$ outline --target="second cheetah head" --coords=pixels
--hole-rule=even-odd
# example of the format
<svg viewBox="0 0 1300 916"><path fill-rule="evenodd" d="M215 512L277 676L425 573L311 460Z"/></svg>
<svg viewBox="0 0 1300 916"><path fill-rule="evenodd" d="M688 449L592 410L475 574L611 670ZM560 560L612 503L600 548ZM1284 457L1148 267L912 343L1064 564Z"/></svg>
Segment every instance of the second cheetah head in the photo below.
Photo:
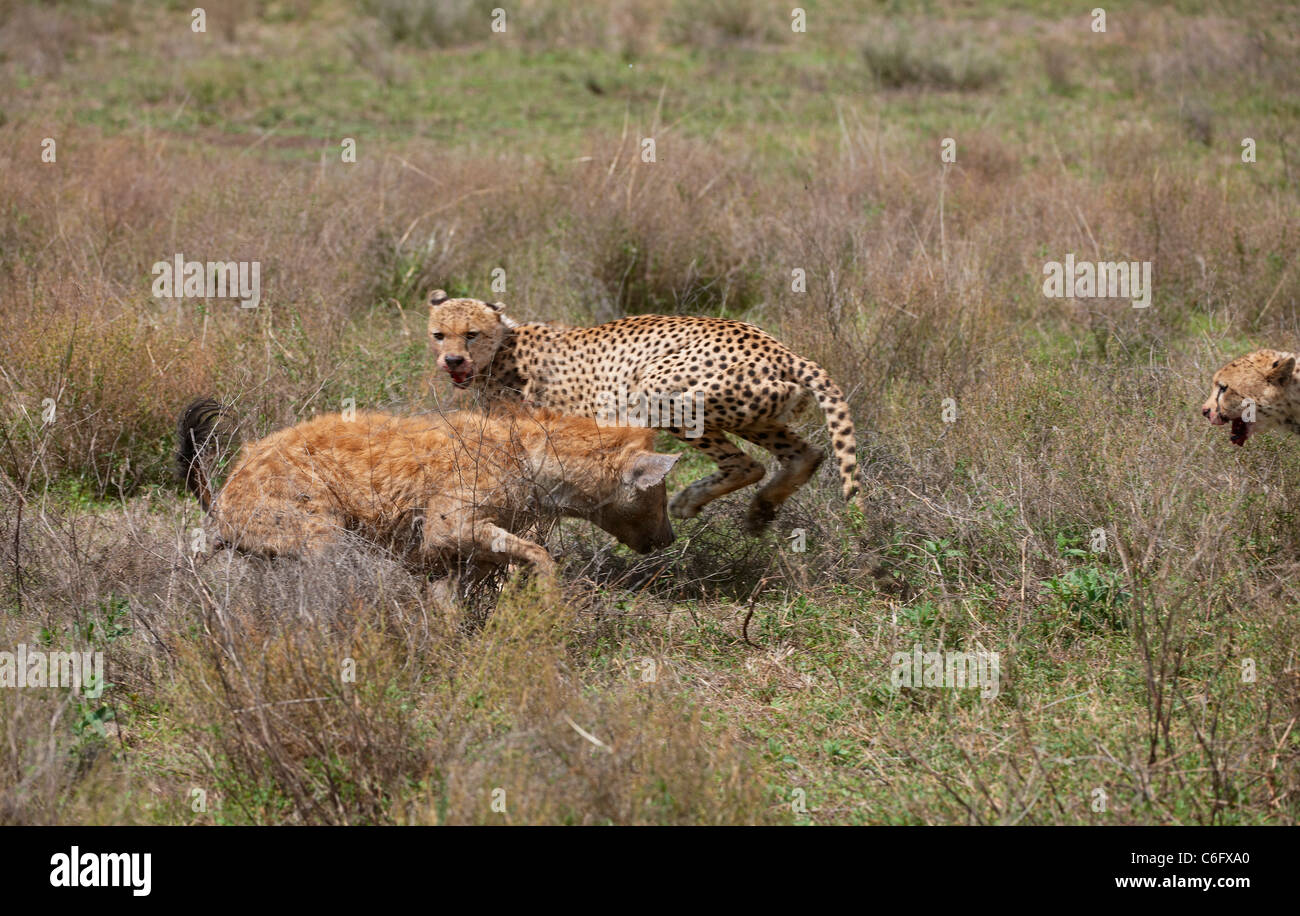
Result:
<svg viewBox="0 0 1300 916"><path fill-rule="evenodd" d="M1237 358L1214 374L1210 396L1202 406L1202 415L1216 426L1231 424L1230 442L1241 447L1252 434L1274 428L1289 420L1299 419L1291 416L1293 412L1300 412L1300 385L1293 378L1296 366L1296 355L1265 348Z"/></svg>
<svg viewBox="0 0 1300 916"><path fill-rule="evenodd" d="M431 349L435 353L438 366L447 371L456 388L467 388L479 373L488 367L506 335L515 324L504 313L505 305L469 298L450 298L444 290L435 290L430 297L429 332Z"/></svg>

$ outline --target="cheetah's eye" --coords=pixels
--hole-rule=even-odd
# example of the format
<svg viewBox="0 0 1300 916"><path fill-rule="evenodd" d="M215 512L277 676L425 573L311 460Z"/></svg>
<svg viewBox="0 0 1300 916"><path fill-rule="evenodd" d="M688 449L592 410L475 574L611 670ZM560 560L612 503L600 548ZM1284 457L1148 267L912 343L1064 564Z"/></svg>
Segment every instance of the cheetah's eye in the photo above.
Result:
<svg viewBox="0 0 1300 916"><path fill-rule="evenodd" d="M1228 386L1225 384L1219 384L1219 390L1221 394L1228 390Z"/></svg>
<svg viewBox="0 0 1300 916"><path fill-rule="evenodd" d="M432 335L433 339L437 341L442 341L444 338L444 334L441 332L433 332Z"/></svg>
<svg viewBox="0 0 1300 916"><path fill-rule="evenodd" d="M467 332L465 335L466 342L471 342L477 338L479 332Z"/></svg>

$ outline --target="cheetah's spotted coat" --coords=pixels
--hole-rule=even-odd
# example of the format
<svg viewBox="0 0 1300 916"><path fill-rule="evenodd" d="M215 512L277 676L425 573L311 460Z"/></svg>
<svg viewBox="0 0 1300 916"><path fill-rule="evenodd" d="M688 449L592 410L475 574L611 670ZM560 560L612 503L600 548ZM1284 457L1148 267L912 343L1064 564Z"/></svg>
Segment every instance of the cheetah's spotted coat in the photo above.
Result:
<svg viewBox="0 0 1300 916"><path fill-rule="evenodd" d="M689 438L681 428L667 430L717 461L718 471L688 486L671 501L671 513L680 518L693 518L707 502L764 478L765 469L727 438L728 432L766 449L778 459L780 468L755 496L746 520L749 531L761 531L788 497L814 474L825 456L794 433L788 424L812 395L826 416L846 500L857 495L855 431L842 391L819 365L798 355L756 326L720 318L649 315L630 317L589 328L547 324L518 324L505 315L503 305L467 298L452 299L439 289L430 298L429 333L438 364L459 388L475 385L492 398L516 399L575 415L598 416L609 393L624 387L629 397L703 394L704 428L699 438Z"/></svg>

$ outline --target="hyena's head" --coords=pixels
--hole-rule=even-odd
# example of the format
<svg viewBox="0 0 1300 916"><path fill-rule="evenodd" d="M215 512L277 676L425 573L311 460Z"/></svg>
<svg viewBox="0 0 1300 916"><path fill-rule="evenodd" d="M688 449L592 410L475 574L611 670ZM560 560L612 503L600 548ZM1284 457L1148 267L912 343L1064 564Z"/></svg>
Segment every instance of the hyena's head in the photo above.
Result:
<svg viewBox="0 0 1300 916"><path fill-rule="evenodd" d="M1288 419L1293 407L1293 398L1300 407L1300 391L1293 377L1296 366L1296 355L1280 351L1265 349L1237 358L1214 374L1210 395L1202 407L1202 414L1214 425L1231 425L1230 440L1234 445L1243 446L1251 434L1276 427Z"/></svg>
<svg viewBox="0 0 1300 916"><path fill-rule="evenodd" d="M667 476L679 456L654 452L655 431L649 428L605 426L588 417L566 416L550 410L519 407L520 429L525 430L530 467L540 491L561 514L588 520L637 552L646 553L669 546L676 538L667 511Z"/></svg>
<svg viewBox="0 0 1300 916"><path fill-rule="evenodd" d="M444 290L435 290L430 297L429 331L431 347L439 367L447 371L454 385L459 388L466 388L490 365L497 350L514 323L504 315L504 304L487 302L470 298L450 298Z"/></svg>
<svg viewBox="0 0 1300 916"><path fill-rule="evenodd" d="M667 511L666 476L679 456L643 450L625 454L618 466L618 484L588 517L590 521L639 553L648 553L668 546L676 539Z"/></svg>

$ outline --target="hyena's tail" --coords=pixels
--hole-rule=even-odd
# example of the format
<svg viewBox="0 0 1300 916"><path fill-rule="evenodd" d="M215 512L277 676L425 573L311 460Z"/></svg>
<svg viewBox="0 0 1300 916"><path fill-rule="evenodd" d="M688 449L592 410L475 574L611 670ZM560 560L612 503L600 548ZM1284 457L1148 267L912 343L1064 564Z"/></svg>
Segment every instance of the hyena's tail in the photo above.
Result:
<svg viewBox="0 0 1300 916"><path fill-rule="evenodd" d="M813 394L825 416L840 474L844 499L852 501L858 493L856 445L855 431L848 404L842 392L825 370L811 361L792 355L786 374L786 380L802 385Z"/></svg>
<svg viewBox="0 0 1300 916"><path fill-rule="evenodd" d="M223 412L222 405L210 398L202 398L192 402L181 415L178 426L178 445L176 457L177 474L188 490L197 497L204 511L208 510L213 500L208 475L204 465L205 459L216 447L215 428Z"/></svg>

